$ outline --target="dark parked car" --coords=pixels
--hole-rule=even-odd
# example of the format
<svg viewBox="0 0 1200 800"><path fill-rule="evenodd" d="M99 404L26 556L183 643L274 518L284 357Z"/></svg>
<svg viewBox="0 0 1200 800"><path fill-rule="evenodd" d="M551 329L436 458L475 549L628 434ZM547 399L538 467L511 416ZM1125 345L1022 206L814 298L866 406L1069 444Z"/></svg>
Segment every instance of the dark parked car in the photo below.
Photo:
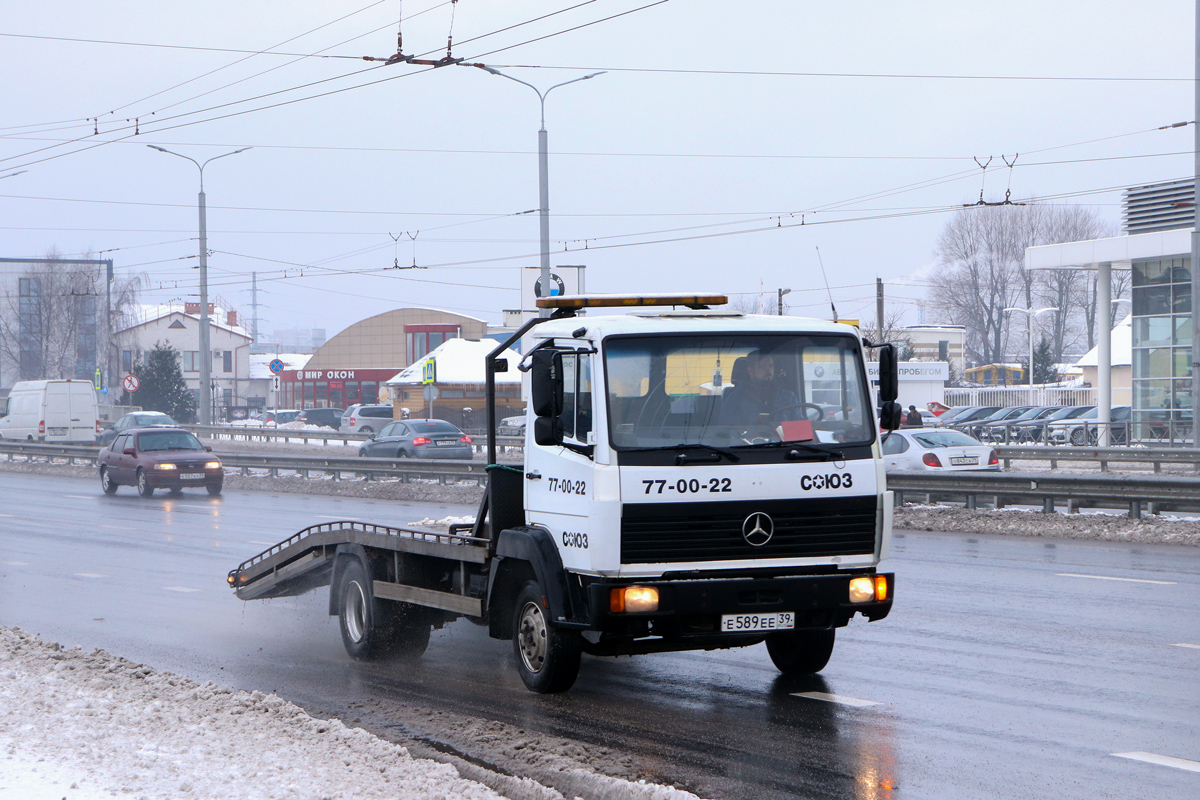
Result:
<svg viewBox="0 0 1200 800"><path fill-rule="evenodd" d="M1040 442L1050 423L1056 422L1060 420L1073 419L1091 410L1093 406L1067 406L1059 408L1047 416L1034 420L1012 424L1010 430L1010 441L1018 443L1027 443Z"/></svg>
<svg viewBox="0 0 1200 800"><path fill-rule="evenodd" d="M978 437L982 441L998 442L1015 441L1014 427L1026 422L1039 420L1045 418L1058 411L1061 407L1055 406L1043 406L1030 408L1019 416L981 424Z"/></svg>
<svg viewBox="0 0 1200 800"><path fill-rule="evenodd" d="M105 494L114 494L121 485L136 486L141 497L151 497L157 488L166 488L177 496L184 488L204 486L210 495L219 495L222 489L224 473L220 460L190 432L177 428L130 429L118 434L111 445L102 449L98 456L99 475Z"/></svg>
<svg viewBox="0 0 1200 800"><path fill-rule="evenodd" d="M119 433L135 428L143 428L155 426L162 426L175 427L179 424L169 416L161 412L149 411L129 413L123 416L110 428L101 432L97 438L97 442L102 446L108 446Z"/></svg>
<svg viewBox="0 0 1200 800"><path fill-rule="evenodd" d="M335 430L339 430L344 409L338 408L314 408L303 410L297 418L297 421L307 424L329 427Z"/></svg>
<svg viewBox="0 0 1200 800"><path fill-rule="evenodd" d="M388 423L374 436L359 448L359 456L398 458L410 457L423 458L471 459L472 455L472 439L451 423L435 419L411 419Z"/></svg>
<svg viewBox="0 0 1200 800"><path fill-rule="evenodd" d="M952 422L950 427L955 427L978 440L983 426L998 422L1013 421L1017 418L1033 408L1033 406L1012 406L1010 407L1002 407L991 414L974 420L969 423L964 423L962 427Z"/></svg>

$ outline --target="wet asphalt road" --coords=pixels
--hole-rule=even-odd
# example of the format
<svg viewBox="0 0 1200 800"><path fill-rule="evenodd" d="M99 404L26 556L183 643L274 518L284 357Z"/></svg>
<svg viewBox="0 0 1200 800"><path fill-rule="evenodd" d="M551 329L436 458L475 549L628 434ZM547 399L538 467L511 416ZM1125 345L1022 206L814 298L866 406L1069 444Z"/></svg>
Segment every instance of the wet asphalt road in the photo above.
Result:
<svg viewBox="0 0 1200 800"><path fill-rule="evenodd" d="M462 507L245 492L211 499L204 492L143 500L126 488L106 498L95 481L4 473L0 475L0 625L19 626L70 646L98 647L168 670L241 688L275 691L318 712L357 717L362 706L396 703L445 709L635 754L646 777L714 798L824 797L831 798L1155 798L1200 796L1200 773L1111 756L1136 750L1200 762L1200 649L1178 644L1200 645L1200 549L909 532L898 534L888 567L897 573L897 601L890 618L878 623L855 622L840 632L833 659L821 677L803 681L780 680L762 646L741 650L585 660L577 686L567 695L540 698L525 691L511 665L511 648L462 620L436 634L422 663L408 670L351 663L342 650L335 620L326 616L326 589L298 598L242 603L229 594L224 577L239 561L309 524L343 518L394 524L473 511ZM795 695L813 690L876 704L853 707Z"/></svg>

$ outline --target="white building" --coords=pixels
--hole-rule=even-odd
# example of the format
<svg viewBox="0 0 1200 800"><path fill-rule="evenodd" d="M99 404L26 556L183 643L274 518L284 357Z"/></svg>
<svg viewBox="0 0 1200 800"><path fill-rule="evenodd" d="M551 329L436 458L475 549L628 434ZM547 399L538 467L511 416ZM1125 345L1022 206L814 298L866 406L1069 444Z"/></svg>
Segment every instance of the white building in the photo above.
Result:
<svg viewBox="0 0 1200 800"><path fill-rule="evenodd" d="M119 353L120 377L128 373L134 364L142 360L144 353L153 349L156 343L168 344L180 352L182 375L189 388L198 399L200 366L199 338L200 324L198 303L186 303L183 308L173 305L146 307L139 322L114 334L115 347ZM210 306L210 333L212 394L214 407L219 413L222 408L248 405L248 394L251 388L249 349L252 339L249 333L239 325L236 311Z"/></svg>

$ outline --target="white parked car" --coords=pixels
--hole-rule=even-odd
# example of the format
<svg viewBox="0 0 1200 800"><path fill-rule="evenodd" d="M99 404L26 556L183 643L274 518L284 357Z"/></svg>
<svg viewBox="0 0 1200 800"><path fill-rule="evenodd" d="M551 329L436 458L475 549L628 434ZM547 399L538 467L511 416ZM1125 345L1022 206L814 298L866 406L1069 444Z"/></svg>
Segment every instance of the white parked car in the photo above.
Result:
<svg viewBox="0 0 1200 800"><path fill-rule="evenodd" d="M925 428L893 431L882 444L882 452L886 469L890 471L941 471L1000 470L997 452L991 445L987 445L962 432L946 429Z"/></svg>
<svg viewBox="0 0 1200 800"><path fill-rule="evenodd" d="M497 434L503 436L520 436L524 435L526 426L526 415L522 414L518 416L512 416L501 419L497 427Z"/></svg>

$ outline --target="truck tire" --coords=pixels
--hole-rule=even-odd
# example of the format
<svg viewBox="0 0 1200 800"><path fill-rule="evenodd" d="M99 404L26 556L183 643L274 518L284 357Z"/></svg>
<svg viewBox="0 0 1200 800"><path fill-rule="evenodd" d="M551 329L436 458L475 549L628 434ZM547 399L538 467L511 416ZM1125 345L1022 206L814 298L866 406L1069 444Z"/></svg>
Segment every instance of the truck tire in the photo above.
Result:
<svg viewBox="0 0 1200 800"><path fill-rule="evenodd" d="M581 663L582 643L579 631L557 628L548 621L543 588L535 581L528 581L517 596L513 614L513 643L518 673L528 689L537 693L555 693L568 690L576 680Z"/></svg>
<svg viewBox="0 0 1200 800"><path fill-rule="evenodd" d="M101 467L100 474L100 479L104 493L110 495L116 493L118 486L115 482L112 481L109 471L106 467Z"/></svg>
<svg viewBox="0 0 1200 800"><path fill-rule="evenodd" d="M404 604L380 600L373 597L372 584L359 560L353 559L342 571L338 587L340 628L345 649L352 659L365 661L395 658L406 661L414 661L420 658L427 648L432 627L417 610Z"/></svg>
<svg viewBox="0 0 1200 800"><path fill-rule="evenodd" d="M154 488L149 483L145 470L139 467L136 473L137 488L139 495L145 498L151 497L154 493Z"/></svg>
<svg viewBox="0 0 1200 800"><path fill-rule="evenodd" d="M785 675L800 675L816 673L820 671L827 665L833 650L835 639L835 629L827 630L800 630L769 635L766 640L767 650L774 665Z"/></svg>

